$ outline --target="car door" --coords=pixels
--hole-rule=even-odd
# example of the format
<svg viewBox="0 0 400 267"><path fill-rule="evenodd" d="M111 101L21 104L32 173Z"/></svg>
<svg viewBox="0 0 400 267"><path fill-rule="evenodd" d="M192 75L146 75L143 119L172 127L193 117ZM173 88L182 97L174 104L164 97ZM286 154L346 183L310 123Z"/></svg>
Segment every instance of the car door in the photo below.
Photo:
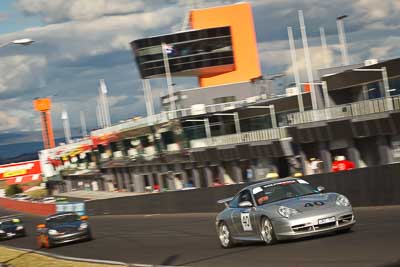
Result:
<svg viewBox="0 0 400 267"><path fill-rule="evenodd" d="M254 203L251 194L249 190L245 190L240 193L237 207L233 210L232 215L232 219L235 229L236 235L239 237L246 237L253 236L255 232L254 217ZM248 207L240 207L240 203L246 202L245 201L251 202L252 206Z"/></svg>

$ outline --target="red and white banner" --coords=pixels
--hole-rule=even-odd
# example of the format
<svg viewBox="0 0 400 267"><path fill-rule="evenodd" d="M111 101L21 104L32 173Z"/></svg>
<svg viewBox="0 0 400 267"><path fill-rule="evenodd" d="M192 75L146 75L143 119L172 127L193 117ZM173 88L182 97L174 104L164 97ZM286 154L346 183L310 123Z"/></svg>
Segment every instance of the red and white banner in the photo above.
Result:
<svg viewBox="0 0 400 267"><path fill-rule="evenodd" d="M13 178L22 177L23 180L25 176L35 176L34 178L41 174L41 168L39 159L34 161L32 161L16 163L3 165L0 165L0 180Z"/></svg>

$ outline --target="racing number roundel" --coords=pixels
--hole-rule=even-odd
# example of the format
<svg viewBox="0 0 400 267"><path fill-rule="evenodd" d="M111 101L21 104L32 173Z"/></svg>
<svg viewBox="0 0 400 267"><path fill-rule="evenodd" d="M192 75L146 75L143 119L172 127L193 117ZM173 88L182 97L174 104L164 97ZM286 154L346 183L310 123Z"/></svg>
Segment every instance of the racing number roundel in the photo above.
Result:
<svg viewBox="0 0 400 267"><path fill-rule="evenodd" d="M241 213L241 220L244 232L245 231L250 231L254 230L252 228L250 217L250 214L248 213Z"/></svg>

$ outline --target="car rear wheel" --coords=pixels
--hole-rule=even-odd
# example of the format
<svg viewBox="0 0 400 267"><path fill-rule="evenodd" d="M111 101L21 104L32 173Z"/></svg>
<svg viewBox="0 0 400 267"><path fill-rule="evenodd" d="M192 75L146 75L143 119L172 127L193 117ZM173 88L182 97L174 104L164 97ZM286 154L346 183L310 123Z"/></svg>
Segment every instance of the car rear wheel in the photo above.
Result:
<svg viewBox="0 0 400 267"><path fill-rule="evenodd" d="M271 222L268 218L264 217L261 221L261 237L264 242L268 245L272 245L272 244L276 243L277 240L275 234L272 223Z"/></svg>
<svg viewBox="0 0 400 267"><path fill-rule="evenodd" d="M234 246L234 242L231 236L230 230L225 222L221 222L219 225L218 229L218 233L221 245L224 248L230 248Z"/></svg>

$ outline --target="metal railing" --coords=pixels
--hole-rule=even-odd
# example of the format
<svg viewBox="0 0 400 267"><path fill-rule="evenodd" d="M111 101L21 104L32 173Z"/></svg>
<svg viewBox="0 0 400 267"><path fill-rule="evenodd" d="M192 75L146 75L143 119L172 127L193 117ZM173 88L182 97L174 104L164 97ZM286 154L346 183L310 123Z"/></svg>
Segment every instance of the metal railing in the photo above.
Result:
<svg viewBox="0 0 400 267"><path fill-rule="evenodd" d="M277 140L289 137L288 136L287 128L281 127L283 128L274 128L254 131L239 133L241 134L233 134L207 138L191 140L190 145L191 148L197 148L222 145L237 144L248 142L262 141L271 140Z"/></svg>
<svg viewBox="0 0 400 267"><path fill-rule="evenodd" d="M91 134L93 136L100 136L102 135L116 133L142 127L163 123L169 120L190 116L197 115L202 115L197 113L192 114L192 110L193 109L189 108L172 111L165 111L161 113L146 117L134 120L130 120L123 122L117 124L110 127L105 128L92 131ZM239 100L241 101L228 102L226 103L207 105L204 106L204 114L216 112L221 112L238 108L249 104L247 100ZM254 103L263 99L259 97L254 99Z"/></svg>
<svg viewBox="0 0 400 267"><path fill-rule="evenodd" d="M400 96L368 100L353 103L337 106L331 108L316 110L312 110L301 112L291 113L287 115L288 125L293 125L336 119L344 118L348 118L372 114L387 112L395 110L400 110Z"/></svg>

